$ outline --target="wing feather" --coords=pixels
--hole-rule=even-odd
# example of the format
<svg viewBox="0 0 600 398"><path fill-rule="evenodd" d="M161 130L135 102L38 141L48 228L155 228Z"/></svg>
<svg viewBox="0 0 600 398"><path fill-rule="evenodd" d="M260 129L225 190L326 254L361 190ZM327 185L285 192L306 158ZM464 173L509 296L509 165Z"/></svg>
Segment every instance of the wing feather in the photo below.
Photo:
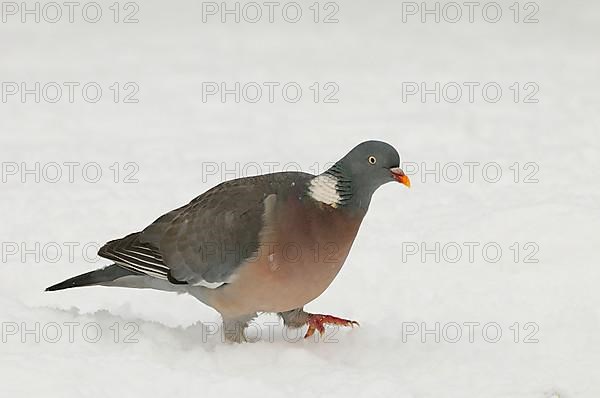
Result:
<svg viewBox="0 0 600 398"><path fill-rule="evenodd" d="M109 242L100 249L99 255L112 260L122 267L161 279L211 287L217 287L230 280L238 267L255 254L260 244L260 233L264 226L265 201L267 197L283 199L290 194L299 194L312 176L306 173L288 172L244 178L225 182L200 195L184 206L165 214L143 230L129 235L123 238Z"/></svg>

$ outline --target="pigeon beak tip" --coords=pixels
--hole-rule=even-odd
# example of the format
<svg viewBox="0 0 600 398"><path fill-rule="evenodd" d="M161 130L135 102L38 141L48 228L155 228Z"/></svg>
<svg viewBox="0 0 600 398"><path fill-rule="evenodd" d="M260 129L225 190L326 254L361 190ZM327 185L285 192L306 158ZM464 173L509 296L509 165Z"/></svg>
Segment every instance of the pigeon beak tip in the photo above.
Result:
<svg viewBox="0 0 600 398"><path fill-rule="evenodd" d="M397 167L395 168L390 169L390 170L394 179L395 180L406 186L410 189L411 185L410 180L408 176L407 177L401 168Z"/></svg>

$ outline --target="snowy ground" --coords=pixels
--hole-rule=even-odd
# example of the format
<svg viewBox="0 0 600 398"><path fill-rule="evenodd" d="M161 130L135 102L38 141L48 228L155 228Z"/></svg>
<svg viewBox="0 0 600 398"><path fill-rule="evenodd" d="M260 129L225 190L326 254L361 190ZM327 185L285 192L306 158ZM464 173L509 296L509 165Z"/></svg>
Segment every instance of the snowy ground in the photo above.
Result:
<svg viewBox="0 0 600 398"><path fill-rule="evenodd" d="M599 396L600 306L598 257L600 126L598 26L599 4L592 1L519 3L519 24L513 21L512 1L499 2L503 16L497 24L484 21L479 5L470 24L466 6L458 23L434 19L432 15L422 24L419 15L404 15L400 1L339 1L338 9L321 1L319 19L333 12L339 23L313 23L312 2L299 2L304 14L298 23L286 23L277 7L272 24L263 5L263 19L256 24L209 15L202 23L202 2L185 1L176 5L154 0L139 2L138 24L113 23L112 2L101 1L102 19L96 24L85 22L78 7L70 24L65 6L61 22L47 23L56 13L48 8L39 23L25 19L5 2L0 27L0 75L4 98L0 104L1 214L2 266L0 270L0 375L2 397L53 396L337 396L569 398ZM326 342L304 341L278 327L268 336L271 315L258 318L261 338L254 344L227 345L211 332L218 314L193 299L159 292L97 287L46 294L42 289L62 279L108 264L94 256L94 246L134 231L228 177L256 173L256 162L265 173L269 162L294 163L312 173L365 139L387 140L401 151L407 172L412 169L412 190L391 183L378 191L345 267L328 291L308 306L309 310L357 319L362 327L330 334ZM298 103L287 103L276 88L273 104L263 97L258 103L234 102L230 94L223 104L217 95L202 101L203 82L242 82L297 82L303 93ZM403 97L411 85L455 82L464 88L462 100L451 104L454 91L446 91L438 104L430 93L423 104L418 95ZM63 85L63 97L55 104L51 85L36 104L33 95L9 94L20 82ZM81 85L95 81L104 92L98 103L89 103L81 96ZM502 96L495 104L482 97L481 87L491 81L502 88ZM137 103L123 103L127 81L138 86ZM80 82L70 104L64 82ZM478 82L472 104L464 82ZM65 162L78 162L71 183ZM136 8L120 3L120 20ZM322 102L337 84L336 103ZM320 82L319 103L313 101L313 82ZM471 183L466 162L477 162ZM95 179L94 161L103 173L96 183L85 181ZM113 102L114 82L120 82L118 103ZM536 104L523 101L537 87ZM532 12L539 23L522 23ZM520 95L515 104L513 85L517 81ZM55 183L55 161L63 174ZM454 183L458 163L462 176Z"/></svg>

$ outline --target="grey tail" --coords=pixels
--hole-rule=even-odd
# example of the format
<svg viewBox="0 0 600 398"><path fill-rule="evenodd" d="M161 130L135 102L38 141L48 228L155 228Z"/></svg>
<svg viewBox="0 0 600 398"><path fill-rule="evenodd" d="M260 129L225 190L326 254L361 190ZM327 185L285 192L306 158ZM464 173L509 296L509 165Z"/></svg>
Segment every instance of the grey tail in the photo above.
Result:
<svg viewBox="0 0 600 398"><path fill-rule="evenodd" d="M128 275L138 275L138 273L133 272L114 264L104 268L85 273L68 279L45 289L45 291L53 291L66 289L76 287L80 287L100 284L104 282L109 282Z"/></svg>

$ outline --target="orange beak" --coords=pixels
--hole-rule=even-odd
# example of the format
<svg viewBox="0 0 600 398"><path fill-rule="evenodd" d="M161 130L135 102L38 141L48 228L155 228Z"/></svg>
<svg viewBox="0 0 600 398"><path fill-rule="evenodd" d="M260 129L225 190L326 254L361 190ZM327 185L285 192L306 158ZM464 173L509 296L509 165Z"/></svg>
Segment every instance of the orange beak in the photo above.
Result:
<svg viewBox="0 0 600 398"><path fill-rule="evenodd" d="M395 168L390 169L390 170L394 179L399 182L410 188L411 184L410 183L410 179L405 174L401 168L397 167Z"/></svg>

